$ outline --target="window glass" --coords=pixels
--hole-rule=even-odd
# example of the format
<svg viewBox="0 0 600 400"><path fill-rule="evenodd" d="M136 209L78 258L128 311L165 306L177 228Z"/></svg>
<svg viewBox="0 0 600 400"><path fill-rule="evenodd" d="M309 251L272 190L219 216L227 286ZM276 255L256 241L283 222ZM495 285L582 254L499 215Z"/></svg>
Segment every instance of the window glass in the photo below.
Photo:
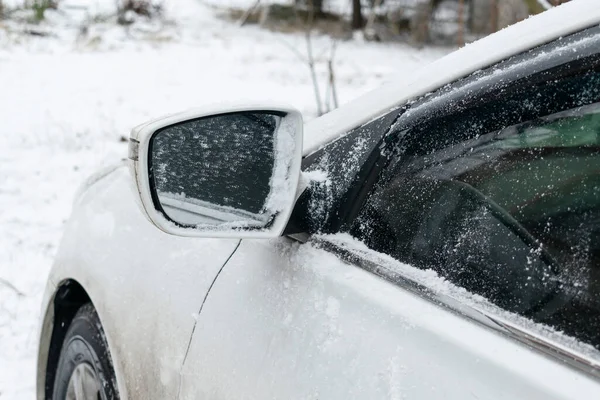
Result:
<svg viewBox="0 0 600 400"><path fill-rule="evenodd" d="M514 85L503 88L499 97L497 88L489 91L487 96L466 98L454 109L446 104L442 112L428 112L426 118L398 126L393 160L352 225L350 232L372 248L419 268L435 270L441 276L473 293L481 295L502 308L554 327L600 349L600 74L589 66L585 70L533 86Z"/></svg>

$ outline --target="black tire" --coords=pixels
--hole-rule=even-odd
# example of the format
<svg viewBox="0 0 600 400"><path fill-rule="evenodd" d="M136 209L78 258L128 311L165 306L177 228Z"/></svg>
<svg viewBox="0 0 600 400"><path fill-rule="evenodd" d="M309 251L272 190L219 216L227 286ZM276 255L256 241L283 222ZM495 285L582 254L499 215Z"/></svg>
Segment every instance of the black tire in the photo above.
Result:
<svg viewBox="0 0 600 400"><path fill-rule="evenodd" d="M88 303L81 307L76 314L68 329L62 346L53 389L52 400L66 400L68 391L72 392L77 380L76 376L86 375L82 379L89 383L94 380L97 384L98 393L92 398L100 400L118 400L119 396L113 367L108 346L106 342L104 332L96 311L92 305ZM72 375L74 380L70 385ZM87 384L87 388L92 387ZM77 374L73 373L77 370Z"/></svg>

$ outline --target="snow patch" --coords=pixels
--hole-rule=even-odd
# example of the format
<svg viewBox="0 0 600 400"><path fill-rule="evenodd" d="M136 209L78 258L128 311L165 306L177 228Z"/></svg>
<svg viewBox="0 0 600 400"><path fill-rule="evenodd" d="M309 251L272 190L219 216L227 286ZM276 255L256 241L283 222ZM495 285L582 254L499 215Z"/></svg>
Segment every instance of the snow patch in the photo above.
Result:
<svg viewBox="0 0 600 400"><path fill-rule="evenodd" d="M273 215L291 206L291 202L296 191L296 187L297 182L296 177L291 176L292 163L299 161L295 159L298 153L297 144L300 143L296 139L300 132L298 132L299 127L295 124L296 120L289 118L283 118L277 128L274 142L275 152L274 168L270 183L271 190L265 204L264 208L268 214Z"/></svg>
<svg viewBox="0 0 600 400"><path fill-rule="evenodd" d="M303 177L309 182L325 183L329 181L329 177L327 172L322 170L314 170L310 171L307 171L302 173Z"/></svg>

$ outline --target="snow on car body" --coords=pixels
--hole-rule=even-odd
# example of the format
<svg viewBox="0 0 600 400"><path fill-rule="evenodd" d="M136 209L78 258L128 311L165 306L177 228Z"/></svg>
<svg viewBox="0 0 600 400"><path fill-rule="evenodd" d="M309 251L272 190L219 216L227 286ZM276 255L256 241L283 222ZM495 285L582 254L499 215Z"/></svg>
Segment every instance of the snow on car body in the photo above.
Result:
<svg viewBox="0 0 600 400"><path fill-rule="evenodd" d="M377 194L372 172L381 168L381 160L397 160L397 154L416 144L401 141L415 126L433 121L456 102L480 110L478 103L467 104L466 99L487 95L497 98L518 79L533 77L531 82L553 88L550 82L535 80L542 73L583 60L588 69L599 50L600 10L592 0L569 3L467 46L397 83L392 83L306 125L303 167L305 179L299 182L298 203L281 214L292 212L284 237L264 239L243 230L197 234L203 237L181 237L183 227L160 221L148 187L142 188L148 173L137 157L149 148L133 146L130 157L137 162L138 187L132 190L132 177L125 164L94 177L78 197L46 289L38 366L38 399L52 396L63 340L77 308L90 301L99 314L114 369L114 385L122 399L207 398L477 398L577 399L600 397L599 360L593 335L584 340L535 321L548 303L557 309L563 302L551 298L521 313L519 288L491 299L466 289L438 271L417 268L354 239L370 240L354 222L369 219L352 207ZM577 107L535 115L547 99L523 112L485 144L486 135L464 132L466 148L477 149L476 156L460 155L471 166L482 162L475 156L501 157L515 144L510 129L523 133L523 147L540 138L539 129L559 131L554 121L576 121L596 115L594 91ZM531 239L496 202L489 203L481 220L493 215L527 240ZM452 171L456 155L446 155L447 167L441 170L421 159L424 175ZM534 264L551 256L541 248L524 256ZM464 186L452 189L456 199L464 197ZM539 285L543 291L550 272L543 272ZM502 289L508 283L489 273ZM311 187L307 177L320 176ZM276 231L266 226L262 237ZM538 125L522 125L533 117ZM464 242L475 241L464 232Z"/></svg>

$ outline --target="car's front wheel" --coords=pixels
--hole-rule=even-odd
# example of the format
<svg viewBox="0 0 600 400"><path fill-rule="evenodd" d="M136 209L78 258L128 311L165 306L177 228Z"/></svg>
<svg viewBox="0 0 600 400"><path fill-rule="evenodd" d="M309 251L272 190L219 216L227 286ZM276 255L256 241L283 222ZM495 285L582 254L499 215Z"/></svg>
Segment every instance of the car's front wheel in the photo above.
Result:
<svg viewBox="0 0 600 400"><path fill-rule="evenodd" d="M109 351L101 324L95 309L91 304L86 304L79 309L70 325L63 343L56 373L56 378L54 383L53 400L108 400L119 399L115 376Z"/></svg>

